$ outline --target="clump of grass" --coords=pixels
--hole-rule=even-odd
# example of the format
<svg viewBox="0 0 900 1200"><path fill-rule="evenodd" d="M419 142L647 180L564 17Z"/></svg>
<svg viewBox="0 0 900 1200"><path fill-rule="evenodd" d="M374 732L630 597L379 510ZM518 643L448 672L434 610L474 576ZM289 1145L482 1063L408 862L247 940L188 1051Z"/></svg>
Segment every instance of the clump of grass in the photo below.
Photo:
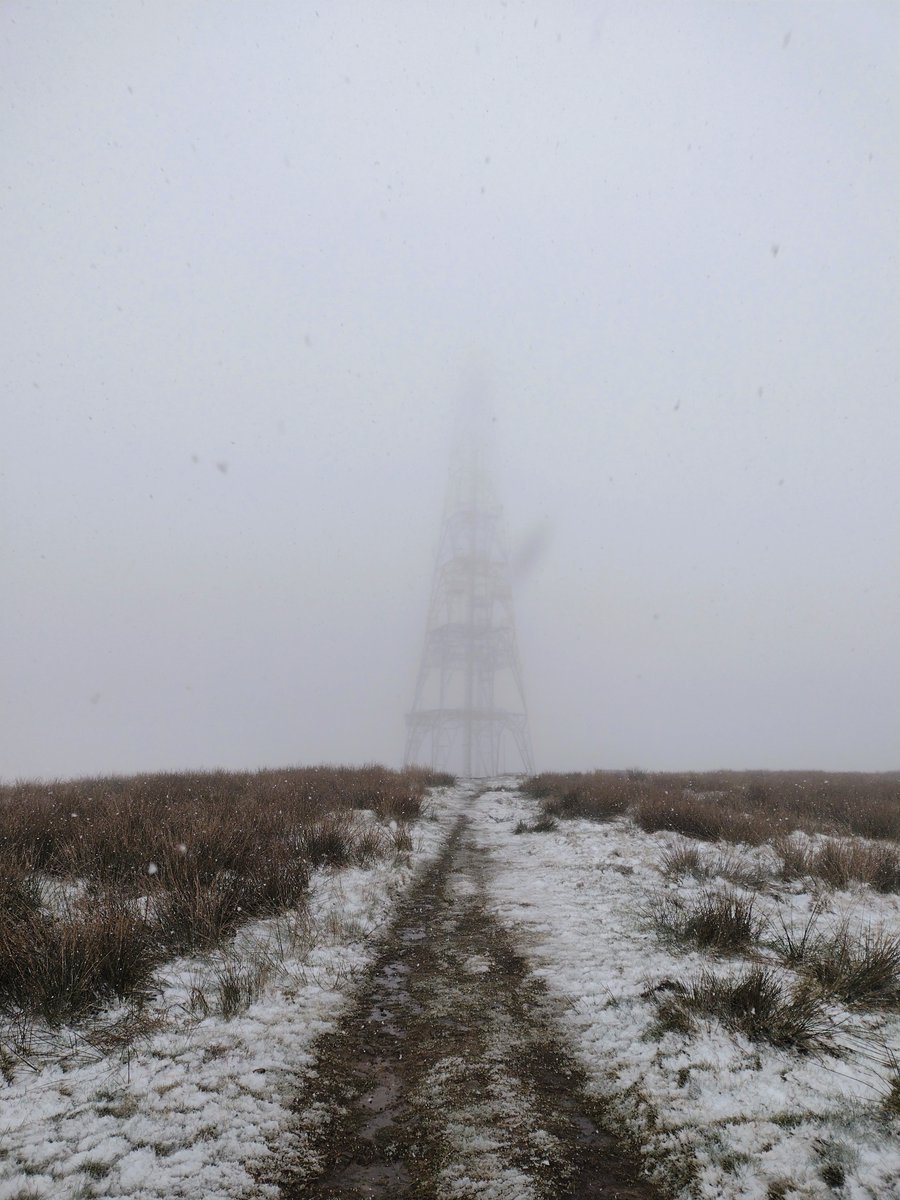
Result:
<svg viewBox="0 0 900 1200"><path fill-rule="evenodd" d="M366 866L386 856L390 846L390 840L381 828L374 825L357 832L352 841L352 850L354 862L362 866Z"/></svg>
<svg viewBox="0 0 900 1200"><path fill-rule="evenodd" d="M719 877L744 888L758 890L768 885L772 873L762 864L747 861L727 852L716 855L706 854L693 844L678 844L665 851L660 862L660 868L663 874L674 879L689 875L699 880Z"/></svg>
<svg viewBox="0 0 900 1200"><path fill-rule="evenodd" d="M297 839L300 854L313 866L343 867L354 864L365 866L385 857L397 848L398 829L405 828L405 822L401 821L390 834L378 825L358 826L348 814L338 812L329 814L305 826L300 832ZM400 842L404 842L404 835L399 833Z"/></svg>
<svg viewBox="0 0 900 1200"><path fill-rule="evenodd" d="M330 814L320 820L310 824L302 831L300 842L304 857L314 866L325 865L339 867L348 866L354 860L354 840L352 824L345 816L338 814Z"/></svg>
<svg viewBox="0 0 900 1200"><path fill-rule="evenodd" d="M687 901L673 894L666 894L653 905L651 920L660 936L665 940L690 944L719 953L741 953L758 942L762 929L762 923L754 913L754 897L745 897L735 891L706 889L695 899Z"/></svg>
<svg viewBox="0 0 900 1200"><path fill-rule="evenodd" d="M826 885L838 889L845 889L853 882L867 884L880 893L900 892L900 851L890 846L865 842L831 840L816 848L800 845L795 839L783 838L776 843L776 850L782 858L782 873L785 879L811 877L821 879Z"/></svg>
<svg viewBox="0 0 900 1200"><path fill-rule="evenodd" d="M822 1181L831 1188L842 1188L846 1180L847 1171L857 1164L859 1157L858 1150L852 1146L832 1138L819 1138L812 1144L820 1163L819 1170Z"/></svg>
<svg viewBox="0 0 900 1200"><path fill-rule="evenodd" d="M249 916L273 915L281 911L302 906L305 902L309 881L309 863L294 849L283 843L270 846L267 860L258 863L251 876L244 876L248 884L242 910Z"/></svg>
<svg viewBox="0 0 900 1200"><path fill-rule="evenodd" d="M709 878L711 873L709 860L695 845L682 843L669 848L664 852L660 865L663 874L672 878L679 878L689 875L699 880Z"/></svg>
<svg viewBox="0 0 900 1200"><path fill-rule="evenodd" d="M819 932L817 927L822 909L820 905L813 908L802 926L794 930L782 919L780 929L768 942L786 964L801 972L816 985L821 993L839 1000L848 1005L869 1008L892 1008L900 1006L900 936L890 935L883 930L869 927L854 932L846 921L828 933Z"/></svg>
<svg viewBox="0 0 900 1200"><path fill-rule="evenodd" d="M689 1018L693 1013L716 1018L727 1028L755 1042L767 1042L775 1046L803 1053L825 1052L830 1046L833 1026L820 1000L806 989L800 988L788 995L775 973L765 967L751 966L736 977L723 977L707 970L685 985L677 985L675 996L666 998L661 1004L678 1007Z"/></svg>
<svg viewBox="0 0 900 1200"><path fill-rule="evenodd" d="M109 1163L99 1160L84 1160L79 1169L93 1180L98 1181L103 1179L108 1175L111 1168Z"/></svg>
<svg viewBox="0 0 900 1200"><path fill-rule="evenodd" d="M228 956L218 966L215 971L216 1009L225 1020L231 1020L260 998L271 975L273 966L265 954L258 951L243 958Z"/></svg>
<svg viewBox="0 0 900 1200"><path fill-rule="evenodd" d="M897 1006L900 1002L900 937L888 935L881 930L866 929L854 936L846 926L842 926L835 934L814 944L801 967L817 982L824 992L835 996L849 1005L871 1008Z"/></svg>
<svg viewBox="0 0 900 1200"><path fill-rule="evenodd" d="M656 997L657 1008L656 1019L648 1031L655 1039L669 1033L686 1036L694 1031L694 1023L690 1013L682 999L682 989L675 995L660 995Z"/></svg>
<svg viewBox="0 0 900 1200"><path fill-rule="evenodd" d="M159 898L156 904L156 927L161 942L173 951L181 953L210 948L237 929L241 923L254 915L253 893L246 879L231 872L221 871L209 879L203 879L194 871L183 873Z"/></svg>
<svg viewBox="0 0 900 1200"><path fill-rule="evenodd" d="M781 914L779 918L779 927L768 940L768 944L788 966L798 968L808 960L818 939L817 925L823 910L822 903L817 903L812 906L803 925L797 928L790 926Z"/></svg>
<svg viewBox="0 0 900 1200"><path fill-rule="evenodd" d="M727 851L716 856L712 863L712 873L738 886L751 890L762 890L770 883L775 873L773 869L765 863L741 857L736 853Z"/></svg>
<svg viewBox="0 0 900 1200"><path fill-rule="evenodd" d="M164 957L162 947L145 920L120 899L110 897L89 910L75 911L58 920L37 912L18 922L4 921L0 927L0 1006L35 1013L52 1025L93 1012L106 1000L116 998L132 1000L145 992L151 975Z"/></svg>
<svg viewBox="0 0 900 1200"><path fill-rule="evenodd" d="M403 854L411 852L413 848L413 839L408 826L404 823L398 823L391 832L391 843L394 851L399 854Z"/></svg>
<svg viewBox="0 0 900 1200"><path fill-rule="evenodd" d="M877 873L884 850L880 847L865 847L856 843L846 843L828 842L815 852L807 856L807 874L818 876L832 887L841 889L847 887L851 880L863 878L873 872ZM869 852L874 851L874 863ZM900 869L898 869L898 879L900 879Z"/></svg>
<svg viewBox="0 0 900 1200"><path fill-rule="evenodd" d="M810 860L812 856L808 847L790 836L782 836L774 839L772 844L775 851L782 860L781 877L786 880L801 879L807 877L809 873Z"/></svg>
<svg viewBox="0 0 900 1200"><path fill-rule="evenodd" d="M154 894L151 908L156 937L170 952L183 953L212 947L248 920L302 906L308 889L310 861L302 849L281 842L269 846L266 857L260 859L251 870L220 869L210 872L207 863L181 857L169 863Z"/></svg>
<svg viewBox="0 0 900 1200"><path fill-rule="evenodd" d="M554 816L545 811L540 814L533 822L528 822L524 820L519 820L513 830L514 834L537 833L550 832L558 828L558 823Z"/></svg>

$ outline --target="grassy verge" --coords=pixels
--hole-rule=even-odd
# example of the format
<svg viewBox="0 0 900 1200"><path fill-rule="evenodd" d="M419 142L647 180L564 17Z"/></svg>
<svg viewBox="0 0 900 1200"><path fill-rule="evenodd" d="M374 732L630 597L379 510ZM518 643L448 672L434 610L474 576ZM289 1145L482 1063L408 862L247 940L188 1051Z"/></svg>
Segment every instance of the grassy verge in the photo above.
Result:
<svg viewBox="0 0 900 1200"><path fill-rule="evenodd" d="M527 779L524 790L542 801L543 809L552 816L607 820L629 812L644 831L670 830L701 841L725 841L755 845L796 830L858 836L874 840L900 839L900 773L746 772L662 773L596 771L581 774L544 773ZM898 870L895 857L887 873L892 880Z"/></svg>
<svg viewBox="0 0 900 1200"><path fill-rule="evenodd" d="M302 908L312 867L362 865L410 848L406 822L418 816L428 787L449 779L420 770L396 772L375 766L356 770L342 767L298 768L250 773L204 772L85 779L47 784L28 782L0 788L0 1010L13 1020L38 1016L52 1025L84 1016L115 1000L140 1005L160 964L176 954L213 949L250 919ZM239 965L233 971L237 994L246 993Z"/></svg>

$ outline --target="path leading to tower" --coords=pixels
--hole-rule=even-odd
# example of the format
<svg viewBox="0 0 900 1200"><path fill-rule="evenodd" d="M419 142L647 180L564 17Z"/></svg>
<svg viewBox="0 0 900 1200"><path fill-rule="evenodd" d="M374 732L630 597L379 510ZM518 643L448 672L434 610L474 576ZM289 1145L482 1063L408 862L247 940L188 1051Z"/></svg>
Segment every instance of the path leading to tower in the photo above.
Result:
<svg viewBox="0 0 900 1200"><path fill-rule="evenodd" d="M605 1112L585 1094L583 1075L553 1029L552 1002L487 907L485 880L490 869L489 852L477 843L465 812L456 821L443 852L409 894L355 1004L335 1033L321 1041L318 1073L296 1100L296 1134L289 1160L281 1162L276 1178L286 1200L314 1197L415 1197L421 1200L480 1197L493 1200L527 1200L554 1197L648 1200L660 1194L641 1178L638 1160L604 1126Z"/></svg>

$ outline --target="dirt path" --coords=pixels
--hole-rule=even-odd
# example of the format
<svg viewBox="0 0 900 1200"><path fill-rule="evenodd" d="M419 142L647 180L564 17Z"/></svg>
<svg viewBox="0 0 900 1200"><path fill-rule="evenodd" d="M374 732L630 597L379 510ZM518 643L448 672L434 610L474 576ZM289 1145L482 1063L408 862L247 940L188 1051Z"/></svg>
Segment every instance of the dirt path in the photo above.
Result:
<svg viewBox="0 0 900 1200"><path fill-rule="evenodd" d="M458 819L442 855L406 898L385 946L355 1004L336 1032L320 1043L319 1076L296 1101L297 1135L289 1161L281 1163L277 1180L285 1200L313 1197L412 1197L428 1200L479 1197L506 1200L559 1197L648 1200L659 1195L641 1176L636 1160L603 1127L603 1113L584 1095L582 1074L551 1031L545 994L484 904L485 853L467 836L467 817Z"/></svg>

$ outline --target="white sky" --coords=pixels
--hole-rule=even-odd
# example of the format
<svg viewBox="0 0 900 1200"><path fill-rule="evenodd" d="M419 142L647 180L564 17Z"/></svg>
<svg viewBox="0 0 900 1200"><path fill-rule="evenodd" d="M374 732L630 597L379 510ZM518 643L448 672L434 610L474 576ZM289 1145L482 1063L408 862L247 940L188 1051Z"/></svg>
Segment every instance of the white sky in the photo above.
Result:
<svg viewBox="0 0 900 1200"><path fill-rule="evenodd" d="M172 0L61 3L6 0L0 9L0 335L3 359L0 464L0 777L320 761L399 761L421 644L452 435L473 362L489 381L496 445L495 474L514 544L543 547L516 591L520 642L538 766L900 768L900 143L900 9L896 4L553 2L451 4Z"/></svg>

